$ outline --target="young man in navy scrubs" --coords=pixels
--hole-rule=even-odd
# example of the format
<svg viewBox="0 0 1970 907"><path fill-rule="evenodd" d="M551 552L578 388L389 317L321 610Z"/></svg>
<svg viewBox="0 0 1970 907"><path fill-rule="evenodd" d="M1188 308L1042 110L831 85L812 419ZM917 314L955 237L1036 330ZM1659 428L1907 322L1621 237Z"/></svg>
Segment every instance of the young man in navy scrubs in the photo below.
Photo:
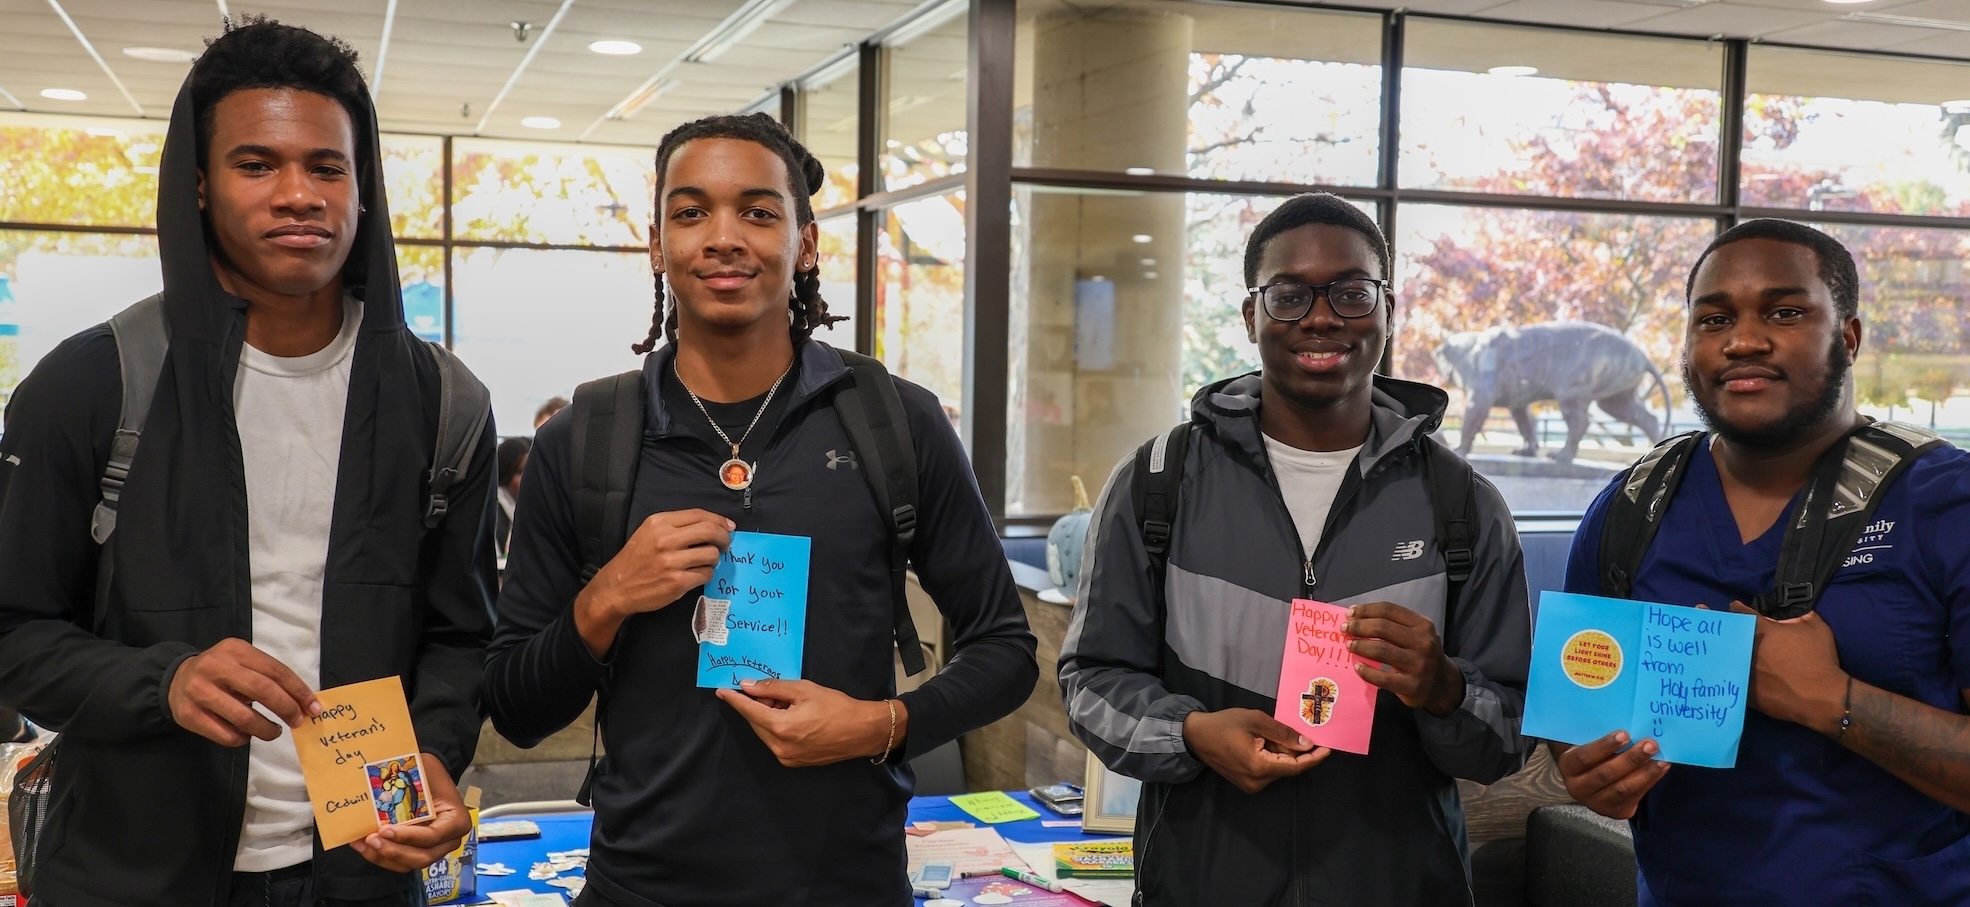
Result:
<svg viewBox="0 0 1970 907"><path fill-rule="evenodd" d="M1605 816L1632 819L1643 905L1841 904L1954 905L1970 903L1970 612L1970 455L1946 446L1921 455L1886 491L1869 527L1808 615L1783 622L1759 617L1748 713L1735 768L1711 769L1655 762L1656 743L1618 732L1580 747L1553 746L1570 794ZM1707 426L1634 581L1634 599L1735 609L1771 587L1787 520L1822 454L1865 419L1854 408L1850 371L1863 341L1856 268L1846 248L1818 230L1785 221L1754 220L1725 231L1700 258L1690 278L1684 379ZM1598 594L1600 537L1618 480L1591 506L1575 539L1566 590Z"/></svg>

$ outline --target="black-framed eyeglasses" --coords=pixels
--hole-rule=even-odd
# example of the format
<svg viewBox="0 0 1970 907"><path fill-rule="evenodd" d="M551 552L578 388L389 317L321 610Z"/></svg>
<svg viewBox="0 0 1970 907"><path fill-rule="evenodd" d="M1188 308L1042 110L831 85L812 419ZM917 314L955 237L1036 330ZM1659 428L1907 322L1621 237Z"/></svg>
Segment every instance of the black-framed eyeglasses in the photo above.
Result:
<svg viewBox="0 0 1970 907"><path fill-rule="evenodd" d="M1389 281L1382 279L1357 278L1337 281L1322 286L1290 282L1280 282L1261 287L1248 288L1248 292L1257 296L1266 314L1275 321L1296 322L1305 317L1319 296L1325 294L1337 315L1346 318L1358 318L1371 314L1379 307L1390 287Z"/></svg>

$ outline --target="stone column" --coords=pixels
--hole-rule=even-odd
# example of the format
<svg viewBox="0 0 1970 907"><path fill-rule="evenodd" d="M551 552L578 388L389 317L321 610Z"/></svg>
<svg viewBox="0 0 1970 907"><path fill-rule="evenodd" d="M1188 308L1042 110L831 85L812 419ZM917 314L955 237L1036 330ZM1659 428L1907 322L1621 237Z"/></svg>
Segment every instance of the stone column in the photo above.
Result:
<svg viewBox="0 0 1970 907"><path fill-rule="evenodd" d="M1180 416L1185 197L1174 193L1091 192L1023 188L1014 241L1021 251L1013 284L1008 512L1064 513L1073 503L1070 475L1081 475L1093 491L1105 481L1116 461L1142 441L1174 424ZM1042 17L1033 25L1032 167L1117 171L1146 167L1165 174L1186 173L1192 20L1185 15L1118 9Z"/></svg>

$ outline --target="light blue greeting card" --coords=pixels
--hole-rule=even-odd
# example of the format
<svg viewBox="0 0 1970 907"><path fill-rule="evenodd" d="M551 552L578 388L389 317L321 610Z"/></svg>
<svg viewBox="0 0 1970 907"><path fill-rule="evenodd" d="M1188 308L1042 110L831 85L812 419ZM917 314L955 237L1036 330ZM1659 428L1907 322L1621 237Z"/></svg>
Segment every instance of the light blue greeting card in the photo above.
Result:
<svg viewBox="0 0 1970 907"><path fill-rule="evenodd" d="M801 678L808 597L811 542L809 538L737 531L706 587L692 624L699 643L698 687L707 688L738 688L742 680Z"/></svg>
<svg viewBox="0 0 1970 907"><path fill-rule="evenodd" d="M1574 744L1588 743L1616 730L1627 730L1633 740L1655 739L1660 747L1659 760L1712 767L1733 767L1748 703L1749 674L1756 618L1752 615L1548 591L1541 594L1522 730L1525 735Z"/></svg>

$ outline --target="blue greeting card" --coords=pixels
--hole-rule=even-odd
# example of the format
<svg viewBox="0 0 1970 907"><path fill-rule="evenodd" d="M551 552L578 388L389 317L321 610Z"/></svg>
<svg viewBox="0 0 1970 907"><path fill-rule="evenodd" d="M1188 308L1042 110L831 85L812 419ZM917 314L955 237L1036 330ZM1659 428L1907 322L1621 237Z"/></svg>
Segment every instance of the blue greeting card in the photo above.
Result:
<svg viewBox="0 0 1970 907"><path fill-rule="evenodd" d="M738 688L742 680L801 678L809 581L811 542L809 538L737 531L706 587L692 624L699 643L698 687L708 688Z"/></svg>
<svg viewBox="0 0 1970 907"><path fill-rule="evenodd" d="M1522 730L1525 735L1574 744L1588 743L1616 730L1627 730L1633 740L1655 739L1663 761L1714 767L1734 766L1747 703L1755 619L1753 615L1548 591L1541 594Z"/></svg>

